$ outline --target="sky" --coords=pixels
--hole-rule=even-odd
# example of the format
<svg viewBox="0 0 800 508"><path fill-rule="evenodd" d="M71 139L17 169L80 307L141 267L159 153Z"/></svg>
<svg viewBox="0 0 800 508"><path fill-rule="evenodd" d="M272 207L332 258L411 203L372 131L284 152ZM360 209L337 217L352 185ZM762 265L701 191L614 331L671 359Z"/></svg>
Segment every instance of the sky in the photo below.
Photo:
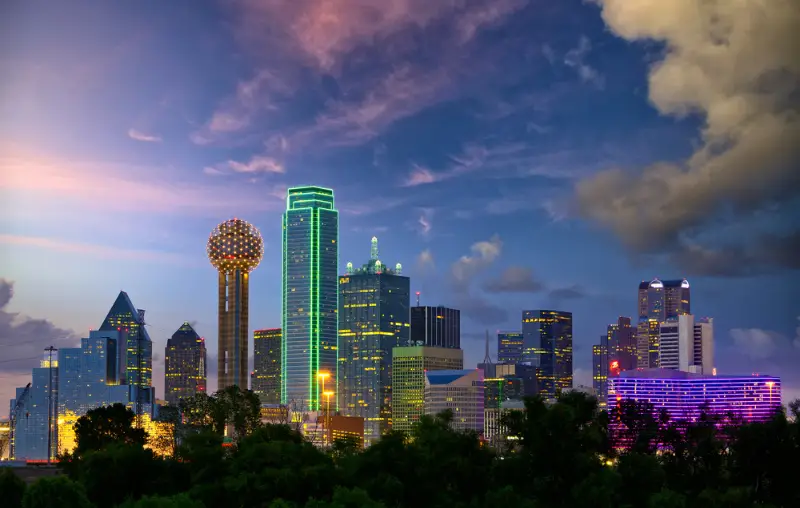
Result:
<svg viewBox="0 0 800 508"><path fill-rule="evenodd" d="M265 241L264 259L251 277L250 329L281 326L281 218L287 186L317 185L333 188L340 217L340 268L368 260L371 236L379 237L380 259L391 266L400 261L424 304L451 306L462 310L462 344L468 366L483 360L485 330L520 330L521 311L544 308L573 312L575 384L591 385L591 347L618 316L634 316L640 280L689 278L694 315L714 317L717 369L720 374L768 373L783 376L785 400L800 397L800 122L800 4L788 0L710 0L436 0L183 0L130 2L10 0L0 8L0 258L0 400L10 400L16 386L25 386L45 346L70 347L100 324L121 289L146 313L154 348L154 377L159 397L163 389L163 349L167 338L186 320L206 339L212 359L209 386L216 386L216 276L204 253L213 226L235 216L258 226Z"/></svg>

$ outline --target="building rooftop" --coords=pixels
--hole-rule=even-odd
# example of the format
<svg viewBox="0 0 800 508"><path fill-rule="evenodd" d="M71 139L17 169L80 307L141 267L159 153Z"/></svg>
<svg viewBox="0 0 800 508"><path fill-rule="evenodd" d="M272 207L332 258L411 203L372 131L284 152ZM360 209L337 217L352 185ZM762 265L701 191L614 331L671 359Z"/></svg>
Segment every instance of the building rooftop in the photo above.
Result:
<svg viewBox="0 0 800 508"><path fill-rule="evenodd" d="M426 374L428 381L431 385L439 385L448 384L474 372L477 369L467 369L463 370L445 370L427 371Z"/></svg>
<svg viewBox="0 0 800 508"><path fill-rule="evenodd" d="M620 373L619 378L648 379L695 379L699 380L704 379L735 379L758 378L763 378L778 379L774 376L757 374L747 375L733 375L715 376L711 375L687 372L669 369L647 369L624 371Z"/></svg>

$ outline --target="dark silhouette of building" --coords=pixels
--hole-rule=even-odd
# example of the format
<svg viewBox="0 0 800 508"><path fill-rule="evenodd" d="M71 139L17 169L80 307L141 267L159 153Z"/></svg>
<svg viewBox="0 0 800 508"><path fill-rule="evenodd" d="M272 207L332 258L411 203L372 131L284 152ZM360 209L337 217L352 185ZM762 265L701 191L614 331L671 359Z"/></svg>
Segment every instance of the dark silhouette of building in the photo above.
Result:
<svg viewBox="0 0 800 508"><path fill-rule="evenodd" d="M572 389L573 377L572 313L552 310L523 311L522 322L523 344L523 354L522 363L538 368L537 381L539 394L546 399L555 399L560 392Z"/></svg>
<svg viewBox="0 0 800 508"><path fill-rule="evenodd" d="M442 347L456 349L460 349L460 310L440 306L436 307L426 306L411 307L410 319L411 325L411 345L416 346Z"/></svg>
<svg viewBox="0 0 800 508"><path fill-rule="evenodd" d="M206 368L207 354L204 340L187 321L168 339L165 349L165 400L171 405L177 405L182 399L207 391L207 372Z"/></svg>
<svg viewBox="0 0 800 508"><path fill-rule="evenodd" d="M262 404L280 404L281 379L281 356L282 330L279 328L254 330L254 369L251 390L259 396Z"/></svg>

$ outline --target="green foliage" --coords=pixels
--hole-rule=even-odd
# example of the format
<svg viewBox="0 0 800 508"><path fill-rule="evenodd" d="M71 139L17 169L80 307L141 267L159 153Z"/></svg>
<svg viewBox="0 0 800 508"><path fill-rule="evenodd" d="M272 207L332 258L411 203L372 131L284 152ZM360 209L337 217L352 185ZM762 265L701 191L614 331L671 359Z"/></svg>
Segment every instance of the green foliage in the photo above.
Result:
<svg viewBox="0 0 800 508"><path fill-rule="evenodd" d="M10 508L20 508L23 496L26 489L26 484L21 478L8 467L0 467L0 498L3 502L3 506Z"/></svg>
<svg viewBox="0 0 800 508"><path fill-rule="evenodd" d="M22 508L93 508L82 485L64 476L42 477L26 489L22 501Z"/></svg>
<svg viewBox="0 0 800 508"><path fill-rule="evenodd" d="M554 405L535 398L526 401L525 410L504 415L503 422L511 439L503 450L492 450L476 434L452 430L452 413L423 417L408 436L393 431L364 451L352 441L339 441L323 452L287 425L260 425L256 416L257 402L247 393L234 388L212 396L199 396L182 405L179 424L183 425L174 460L157 457L129 437L130 417L113 412L91 415L96 420L104 415L115 422L98 422L98 427L123 437L121 444L108 438L106 432L90 434L81 453L63 458L62 468L81 485L96 508L201 508L507 508L793 508L800 505L800 490L795 487L800 473L800 423L781 412L767 423L743 425L726 415L705 414L694 424L673 420L665 412L652 419L648 404L623 402L609 414L598 409L595 399L576 392L565 393ZM21 498L20 481L11 473L0 472L0 492L17 492L2 498L4 502ZM608 430L609 419L622 424L621 435L631 446L625 453L611 448ZM225 429L235 436L231 446L222 446ZM791 406L793 415L800 411L800 403Z"/></svg>
<svg viewBox="0 0 800 508"><path fill-rule="evenodd" d="M99 450L116 443L124 443L132 445L145 445L147 434L143 429L133 428L135 416L133 412L120 403L109 406L105 406L90 410L87 414L79 418L75 425L76 446L75 455L79 456L91 451Z"/></svg>
<svg viewBox="0 0 800 508"><path fill-rule="evenodd" d="M155 496L142 498L137 501L130 500L120 505L120 508L205 508L202 503L193 499L186 494L179 494L179 495L168 497L163 497Z"/></svg>

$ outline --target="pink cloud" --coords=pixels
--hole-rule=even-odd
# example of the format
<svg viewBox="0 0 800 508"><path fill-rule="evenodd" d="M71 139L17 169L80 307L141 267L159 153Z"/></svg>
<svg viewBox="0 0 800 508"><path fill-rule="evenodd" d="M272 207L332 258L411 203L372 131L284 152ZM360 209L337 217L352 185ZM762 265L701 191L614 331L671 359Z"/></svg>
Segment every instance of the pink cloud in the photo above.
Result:
<svg viewBox="0 0 800 508"><path fill-rule="evenodd" d="M101 245L86 244L42 237L10 235L0 235L0 244L23 246L29 246L66 253L77 253L99 258L121 259L167 263L190 264L191 260L179 254L165 252L125 249Z"/></svg>
<svg viewBox="0 0 800 508"><path fill-rule="evenodd" d="M131 139L144 142L161 142L162 138L158 136L146 134L142 132L132 128L128 130L128 135Z"/></svg>
<svg viewBox="0 0 800 508"><path fill-rule="evenodd" d="M101 210L105 212L168 213L206 216L233 213L279 209L281 204L276 200L265 200L258 189L233 185L204 185L181 177L181 172L171 168L135 166L97 161L77 161L41 155L19 147L5 145L0 147L0 193L12 200L25 193L26 198L15 202L18 213L36 213L40 207L49 208L69 202L70 209L78 208Z"/></svg>
<svg viewBox="0 0 800 508"><path fill-rule="evenodd" d="M285 173L285 169L283 165L274 159L266 156L254 156L250 161L243 163L231 160L227 164L229 168L238 173L276 173L281 174Z"/></svg>
<svg viewBox="0 0 800 508"><path fill-rule="evenodd" d="M403 185L408 187L426 184L433 183L439 180L439 177L427 168L419 166L415 164L413 169Z"/></svg>

